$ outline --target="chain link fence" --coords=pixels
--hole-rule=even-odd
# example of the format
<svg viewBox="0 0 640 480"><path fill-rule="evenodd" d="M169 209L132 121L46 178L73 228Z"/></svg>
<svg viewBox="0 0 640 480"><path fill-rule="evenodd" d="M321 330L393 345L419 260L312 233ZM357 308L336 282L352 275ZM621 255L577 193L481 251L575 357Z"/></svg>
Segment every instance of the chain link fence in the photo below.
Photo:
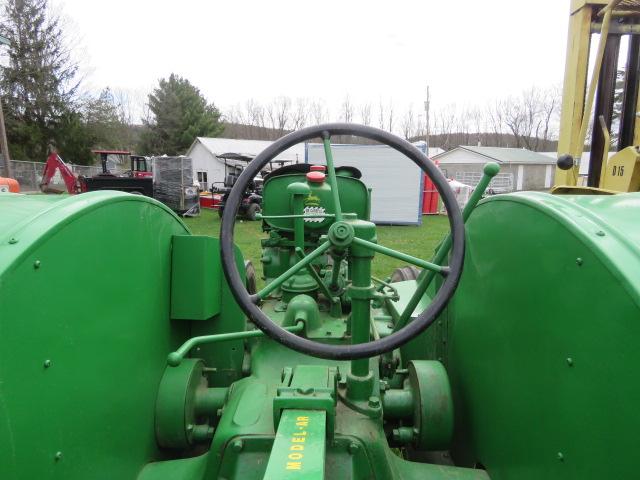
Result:
<svg viewBox="0 0 640 480"><path fill-rule="evenodd" d="M21 192L27 193L40 191L40 186L45 163L28 161L10 160L14 178L20 183ZM90 177L102 173L102 168L98 166L90 166L67 164L76 175ZM62 178L57 170L50 183L50 186L62 190L66 189Z"/></svg>
<svg viewBox="0 0 640 480"><path fill-rule="evenodd" d="M506 193L514 191L513 173L499 173L493 178L488 187L488 191L490 189L495 193ZM475 188L484 174L477 172L455 172L455 179L460 182Z"/></svg>

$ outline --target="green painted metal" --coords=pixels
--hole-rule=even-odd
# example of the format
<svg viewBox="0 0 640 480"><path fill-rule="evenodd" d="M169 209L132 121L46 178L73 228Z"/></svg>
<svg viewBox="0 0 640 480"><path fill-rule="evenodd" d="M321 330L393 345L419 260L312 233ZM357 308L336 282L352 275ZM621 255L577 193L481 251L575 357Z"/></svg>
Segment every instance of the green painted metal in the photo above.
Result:
<svg viewBox="0 0 640 480"><path fill-rule="evenodd" d="M220 313L207 321L171 321L172 246L175 237L190 234L179 218L165 206L149 198L117 192L98 191L77 196L0 195L0 395L0 475L4 479L92 479L135 478L146 463L168 457L156 440L154 408L167 354L203 327L212 332L243 328L246 321L226 290L218 263L210 266L217 271L211 289L222 289ZM226 352L199 351L208 364L216 364L216 372L207 372L210 386L224 386L240 376L243 351L231 342Z"/></svg>
<svg viewBox="0 0 640 480"><path fill-rule="evenodd" d="M291 197L285 193L289 184L295 182L306 182L305 176L301 174L291 174L273 177L265 181L263 192L263 209L262 214L268 227L276 229L282 233L293 233L293 223L291 205ZM321 213L330 216L321 222L305 222L305 229L309 238L315 236L313 232L326 230L335 220L334 201L331 189L328 182L323 182L322 184L310 183L311 194L305 199L305 205L309 213ZM369 195L366 185L359 179L337 175L336 179L338 184L340 203L344 212L354 213L361 219L368 220L369 202ZM278 216L285 218L273 218Z"/></svg>
<svg viewBox="0 0 640 480"><path fill-rule="evenodd" d="M179 235L173 237L172 248L171 289L171 318L189 320L207 320L220 312L221 296L221 289L209 287L217 281L216 275L220 270L220 258L216 251L216 240L208 236Z"/></svg>
<svg viewBox="0 0 640 480"><path fill-rule="evenodd" d="M306 269L313 278L320 289L327 299L331 300L331 303L336 303L340 300L332 294L328 287L316 271L311 263L306 265ZM304 253L300 247L296 247L296 254L299 259L304 259L306 255Z"/></svg>
<svg viewBox="0 0 640 480"><path fill-rule="evenodd" d="M230 341L235 340L241 340L264 336L263 332L259 330L247 330L247 331L223 333L205 336L191 337L180 346L175 352L171 352L167 357L167 365L177 367L191 350L196 346ZM299 332L304 329L304 325L293 325L285 327L288 331L295 332Z"/></svg>
<svg viewBox="0 0 640 480"><path fill-rule="evenodd" d="M333 204L335 215L335 220L338 222L342 221L342 211L339 194L339 190L333 159L331 147L330 138L327 137L323 139L323 144L327 169L328 180L330 185L333 199Z"/></svg>
<svg viewBox="0 0 640 480"><path fill-rule="evenodd" d="M329 367L325 365L299 365L293 368L284 368L282 386L278 387L276 396L273 401L274 421L274 427L279 424L281 415L288 409L323 410L326 414L323 424L326 423L326 429L331 439L334 434L337 396L336 392L338 375L338 367Z"/></svg>
<svg viewBox="0 0 640 480"><path fill-rule="evenodd" d="M214 412L223 406L227 389L215 389L215 393L207 393L207 382L204 372L204 364L201 360L193 359L188 359L175 368L167 368L161 380L155 407L156 412L155 419L156 436L159 445L166 448L174 448L183 449L195 444L209 441L213 434L213 428L202 417L201 413L208 410Z"/></svg>
<svg viewBox="0 0 640 480"><path fill-rule="evenodd" d="M258 292L257 295L260 299L264 299L277 289L287 280L303 268L312 262L329 249L331 245L329 242L324 242L314 250L292 266Z"/></svg>
<svg viewBox="0 0 640 480"><path fill-rule="evenodd" d="M290 479L321 480L325 479L326 412L321 410L311 410L289 409L282 413L264 478L266 480L285 480Z"/></svg>
<svg viewBox="0 0 640 480"><path fill-rule="evenodd" d="M170 291L171 246L173 236L187 234L189 230L168 208L146 197L110 192L96 192L67 197L0 195L0 366L0 469L3 480L43 479L134 478L147 461L163 457L154 437L154 404L166 354L185 340L189 333L186 322L171 322L169 305Z"/></svg>
<svg viewBox="0 0 640 480"><path fill-rule="evenodd" d="M379 253L404 261L437 273L442 273L446 272L446 267L441 266L398 251L358 238L354 238L354 243L368 248Z"/></svg>
<svg viewBox="0 0 640 480"><path fill-rule="evenodd" d="M449 448L453 432L454 420L452 397L449 379L443 365L437 361L414 360L408 363L408 382L412 389L415 400L414 405L414 434L413 443L416 449L423 451L445 450Z"/></svg>
<svg viewBox="0 0 640 480"><path fill-rule="evenodd" d="M394 324L394 332L402 328L411 320L412 316L425 294L435 276L437 270L425 268L418 277L415 291L408 301L402 313ZM466 222L477 205L482 198L491 181L499 172L500 168L498 164L493 162L488 162L483 169L483 175L480 180L463 209L463 219ZM450 250L452 241L450 234L447 234L435 253L432 263L440 265L445 262Z"/></svg>
<svg viewBox="0 0 640 480"><path fill-rule="evenodd" d="M300 249L304 249L304 220L303 216L304 206L304 199L310 194L311 190L309 186L305 183L299 182L295 182L288 185L287 192L291 194L292 198L292 207L293 213L296 217L293 222L294 224L294 239L296 247Z"/></svg>
<svg viewBox="0 0 640 480"><path fill-rule="evenodd" d="M220 272L217 239L193 237L177 216L153 200L121 193L99 192L56 199L10 195L0 197L0 438L9 446L0 449L0 466L8 466L9 480L112 478L151 480L259 479L268 478L343 478L496 480L634 478L634 436L640 425L635 409L640 397L636 376L640 299L640 193L605 197L555 196L539 193L504 195L482 200L468 219L468 248L464 274L452 304L427 332L400 350L367 360L344 362L313 358L291 350L248 327ZM426 306L439 285L435 282L411 305L421 281L386 284L370 278L373 255L388 252L378 245L375 225L367 221L368 193L360 180L336 177L342 216L309 223L299 216L300 207L286 187L306 180L299 174L270 178L265 206L275 218L265 219L264 262L267 281L260 308L278 325L319 342L347 345L387 336L404 315ZM305 196L332 214L335 191L327 181ZM435 450L450 449L452 465L435 464ZM296 429L299 417L318 418L312 428ZM294 443L304 444L304 457L290 459ZM193 281L193 276L203 277L207 289ZM301 461L300 468L286 469L288 463ZM105 255L112 251L136 253L129 255ZM291 440L304 431L304 443Z"/></svg>
<svg viewBox="0 0 640 480"><path fill-rule="evenodd" d="M464 275L438 336L430 340L441 347L425 345L425 350L441 350L450 377L455 407L455 432L452 451L454 461L461 465L483 464L494 479L563 479L632 478L636 477L635 439L640 423L635 407L640 398L636 367L640 361L636 340L640 337L640 228L636 220L640 211L640 194L624 194L612 196L555 196L534 192L497 196L480 202L467 225L468 244Z"/></svg>

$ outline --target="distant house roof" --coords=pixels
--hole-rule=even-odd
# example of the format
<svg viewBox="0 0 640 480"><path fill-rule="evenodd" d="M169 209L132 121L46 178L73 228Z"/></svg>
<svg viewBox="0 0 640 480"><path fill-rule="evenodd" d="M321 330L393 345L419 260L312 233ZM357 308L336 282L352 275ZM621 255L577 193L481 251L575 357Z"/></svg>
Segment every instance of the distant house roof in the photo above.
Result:
<svg viewBox="0 0 640 480"><path fill-rule="evenodd" d="M555 159L543 154L524 149L514 148L460 146L459 147L435 156L434 159L441 159L452 152L461 150L470 152L487 158L500 164L556 164Z"/></svg>
<svg viewBox="0 0 640 480"><path fill-rule="evenodd" d="M213 155L217 158L230 158L234 155L239 159L252 158L256 156L273 143L272 141L252 140L219 138L201 137L197 137L189 149L187 156L189 156L195 145L199 143ZM305 148L304 144L298 144L286 150L274 159L275 162L298 163L304 162L305 158Z"/></svg>

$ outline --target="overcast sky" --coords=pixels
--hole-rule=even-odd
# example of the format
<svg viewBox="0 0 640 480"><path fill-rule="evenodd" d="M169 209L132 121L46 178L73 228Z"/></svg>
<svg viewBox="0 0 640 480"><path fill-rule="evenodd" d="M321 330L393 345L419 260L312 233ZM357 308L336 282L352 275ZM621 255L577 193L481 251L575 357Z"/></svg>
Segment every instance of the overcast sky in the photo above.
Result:
<svg viewBox="0 0 640 480"><path fill-rule="evenodd" d="M528 87L559 85L562 81L570 0L538 0L534 5L512 0L434 0L358 1L252 0L210 1L112 0L105 2L82 0L52 0L69 20L77 43L82 47L81 58L88 85L96 91L107 86L147 93L160 79L174 72L189 79L210 100L223 109L251 98L266 102L278 96L323 98L330 107L336 108L348 93L355 102L393 101L399 110L411 105L421 109L427 83L431 86L434 108L452 103L460 105L483 105L491 99L517 93Z"/></svg>

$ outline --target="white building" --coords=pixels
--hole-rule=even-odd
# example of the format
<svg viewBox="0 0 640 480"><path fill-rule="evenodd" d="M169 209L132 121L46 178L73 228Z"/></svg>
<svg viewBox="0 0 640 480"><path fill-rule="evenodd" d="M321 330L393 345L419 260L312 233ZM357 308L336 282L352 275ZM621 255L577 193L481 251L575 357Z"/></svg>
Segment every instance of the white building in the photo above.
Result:
<svg viewBox="0 0 640 480"><path fill-rule="evenodd" d="M500 166L500 172L488 187L498 193L525 190L542 190L549 189L553 184L556 160L540 153L518 148L486 147L458 146L459 147L435 156L433 160L438 162L441 170L446 177L474 187L481 178L484 165L489 162L497 162Z"/></svg>
<svg viewBox="0 0 640 480"><path fill-rule="evenodd" d="M191 146L186 155L193 160L194 178L198 180L202 190L208 190L215 183L222 184L228 174L238 174L249 161L274 142L271 141L198 137ZM305 162L305 144L300 144L292 147L276 157L270 166L266 167L267 170L274 169L286 164Z"/></svg>

